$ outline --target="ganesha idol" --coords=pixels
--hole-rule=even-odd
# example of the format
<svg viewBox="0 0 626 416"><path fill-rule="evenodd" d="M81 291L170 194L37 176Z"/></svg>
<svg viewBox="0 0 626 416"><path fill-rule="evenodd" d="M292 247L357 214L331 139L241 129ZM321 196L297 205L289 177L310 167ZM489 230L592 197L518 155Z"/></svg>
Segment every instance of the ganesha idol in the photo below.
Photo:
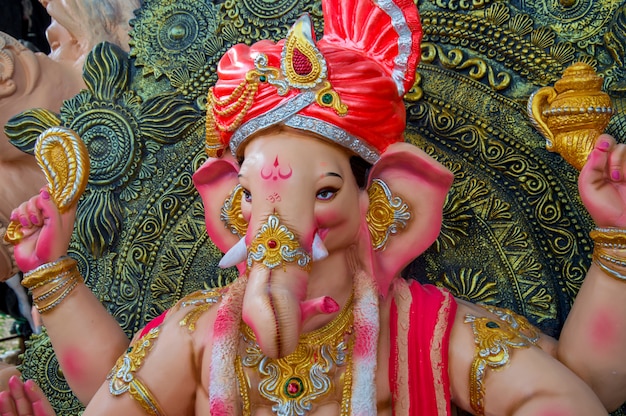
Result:
<svg viewBox="0 0 626 416"><path fill-rule="evenodd" d="M400 271L434 242L441 227L443 203L454 176L420 149L403 141L405 114L402 96L412 85L420 52L421 30L417 9L411 0L323 0L324 36L317 42L308 16L300 17L283 41L233 46L220 61L217 82L207 95L206 148L209 158L193 177L204 204L208 234L225 253L220 265L238 267L241 276L225 287L191 293L137 334L130 344L117 324L83 283L75 260L66 254L74 219L74 209L59 211L48 188L13 211L11 219L21 227L22 238L15 246L16 260L26 273L24 279L43 318L64 375L90 415L452 415L458 408L479 415L605 415L626 401L626 148L607 135L601 135L580 175L580 195L598 227L591 233L595 243L593 263L558 341L539 332L525 318L506 309L476 305L454 298L447 290L400 278ZM0 394L1 415L54 414L35 383L12 378L7 391Z"/></svg>

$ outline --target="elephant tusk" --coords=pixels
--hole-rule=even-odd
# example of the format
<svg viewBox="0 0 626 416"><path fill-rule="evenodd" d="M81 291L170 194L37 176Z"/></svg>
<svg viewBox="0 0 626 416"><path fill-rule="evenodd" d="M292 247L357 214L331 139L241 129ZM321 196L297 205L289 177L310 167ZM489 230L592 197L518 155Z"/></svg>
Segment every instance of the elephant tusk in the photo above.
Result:
<svg viewBox="0 0 626 416"><path fill-rule="evenodd" d="M317 232L316 232L314 236L312 247L312 261L318 261L323 259L328 256L328 252L322 240Z"/></svg>
<svg viewBox="0 0 626 416"><path fill-rule="evenodd" d="M242 237L237 243L226 252L222 258L219 263L219 268L228 268L236 265L246 260L247 256L247 250L245 241L245 237Z"/></svg>

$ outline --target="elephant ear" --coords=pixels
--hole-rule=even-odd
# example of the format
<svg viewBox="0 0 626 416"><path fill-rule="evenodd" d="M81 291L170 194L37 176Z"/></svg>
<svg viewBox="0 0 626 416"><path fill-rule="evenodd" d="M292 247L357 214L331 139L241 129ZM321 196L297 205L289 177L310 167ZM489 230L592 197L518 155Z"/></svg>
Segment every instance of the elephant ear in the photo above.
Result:
<svg viewBox="0 0 626 416"><path fill-rule="evenodd" d="M210 158L193 174L193 182L201 197L205 211L205 223L208 235L216 246L223 252L227 252L230 248L238 242L241 236L236 233L232 227L228 227L222 220L222 209L226 201L230 200L233 192L239 183L238 178L239 169L238 165L232 157L229 152L224 152L224 156L220 158Z"/></svg>
<svg viewBox="0 0 626 416"><path fill-rule="evenodd" d="M368 194L370 198L367 219L373 249L372 267L380 287L381 293L385 295L393 279L414 259L425 251L437 239L441 226L445 199L453 180L453 174L447 169L419 148L411 144L402 142L390 145L370 171Z"/></svg>

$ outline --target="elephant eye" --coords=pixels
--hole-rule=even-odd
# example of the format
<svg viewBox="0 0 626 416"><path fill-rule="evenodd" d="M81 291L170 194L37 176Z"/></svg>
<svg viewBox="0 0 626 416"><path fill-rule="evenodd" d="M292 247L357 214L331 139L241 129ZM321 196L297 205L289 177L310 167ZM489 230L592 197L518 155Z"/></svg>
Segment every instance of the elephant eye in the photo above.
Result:
<svg viewBox="0 0 626 416"><path fill-rule="evenodd" d="M325 188L317 192L316 197L319 200L326 201L330 200L334 198L338 190L334 188Z"/></svg>
<svg viewBox="0 0 626 416"><path fill-rule="evenodd" d="M243 192L243 197L244 201L250 203L252 199L251 193L247 189L243 189L242 194Z"/></svg>

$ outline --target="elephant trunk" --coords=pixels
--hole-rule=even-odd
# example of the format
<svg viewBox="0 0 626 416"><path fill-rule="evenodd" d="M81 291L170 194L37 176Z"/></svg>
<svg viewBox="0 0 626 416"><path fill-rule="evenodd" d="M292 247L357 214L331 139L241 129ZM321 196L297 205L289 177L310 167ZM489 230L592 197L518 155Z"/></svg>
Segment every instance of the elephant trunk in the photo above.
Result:
<svg viewBox="0 0 626 416"><path fill-rule="evenodd" d="M299 277L293 273L287 274L285 268L267 268L255 265L250 271L242 309L242 319L252 330L255 334L257 342L265 355L271 358L279 358L291 354L297 346L302 326L302 309L301 304L305 297L307 276L301 272Z"/></svg>
<svg viewBox="0 0 626 416"><path fill-rule="evenodd" d="M231 259L228 263L241 261L244 254L243 246L247 247L248 282L242 305L242 319L252 330L263 353L270 358L279 358L291 354L297 347L304 322L313 316L322 313L326 314L336 312L339 307L335 301L325 296L315 299L306 299L308 283L313 261L319 261L329 254L317 232L304 233L299 235L310 235L302 246L298 235L282 224L277 214L271 214L261 226L250 243L240 242L224 256Z"/></svg>

